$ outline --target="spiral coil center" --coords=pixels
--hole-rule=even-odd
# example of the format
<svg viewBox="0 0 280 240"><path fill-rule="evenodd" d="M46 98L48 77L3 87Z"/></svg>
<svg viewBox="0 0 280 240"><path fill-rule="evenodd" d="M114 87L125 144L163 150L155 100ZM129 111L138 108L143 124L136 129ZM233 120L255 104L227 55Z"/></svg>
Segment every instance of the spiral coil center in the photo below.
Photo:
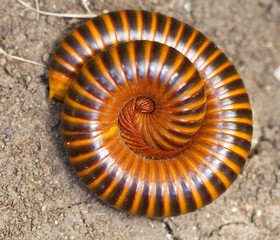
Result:
<svg viewBox="0 0 280 240"><path fill-rule="evenodd" d="M156 104L153 99L145 96L140 96L129 101L123 108L119 116L118 121L121 132L121 136L128 147L135 152L145 157L154 158L158 158L158 155L171 155L165 152L158 148L158 147L151 138L148 133L147 124L149 124L149 119L154 117L155 112L156 108Z"/></svg>
<svg viewBox="0 0 280 240"><path fill-rule="evenodd" d="M156 104L154 100L148 97L140 96L129 101L123 108L119 116L118 121L119 126L121 133L122 138L128 147L135 152L140 155L144 157L156 159L163 158L169 158L183 151L189 145L190 141L186 144L182 146L177 146L173 149L167 150L164 145L160 145L157 141L158 139L163 140L159 133L156 132L156 129L152 129L150 125L151 121L155 120L155 119L164 117L160 111L156 108Z"/></svg>
<svg viewBox="0 0 280 240"><path fill-rule="evenodd" d="M142 97L138 97L135 102L135 110L141 113L150 113L154 112L154 111L156 108L155 102L150 98L148 97L140 96Z"/></svg>

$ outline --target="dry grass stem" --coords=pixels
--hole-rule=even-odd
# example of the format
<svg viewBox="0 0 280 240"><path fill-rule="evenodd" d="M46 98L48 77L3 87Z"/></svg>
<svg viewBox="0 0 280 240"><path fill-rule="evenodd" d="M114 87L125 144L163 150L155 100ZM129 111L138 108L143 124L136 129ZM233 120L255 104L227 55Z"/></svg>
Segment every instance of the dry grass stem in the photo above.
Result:
<svg viewBox="0 0 280 240"><path fill-rule="evenodd" d="M72 18L92 18L96 16L96 14L94 13L81 14L61 13L56 13L44 11L42 11L30 6L25 2L21 0L18 0L16 1L25 7L36 12L36 13L44 15L57 17Z"/></svg>
<svg viewBox="0 0 280 240"><path fill-rule="evenodd" d="M37 62L26 59L16 56L10 54L5 51L1 48L0 49L0 54L2 54L7 57L17 60L28 63L33 64L39 66L45 67L45 65Z"/></svg>

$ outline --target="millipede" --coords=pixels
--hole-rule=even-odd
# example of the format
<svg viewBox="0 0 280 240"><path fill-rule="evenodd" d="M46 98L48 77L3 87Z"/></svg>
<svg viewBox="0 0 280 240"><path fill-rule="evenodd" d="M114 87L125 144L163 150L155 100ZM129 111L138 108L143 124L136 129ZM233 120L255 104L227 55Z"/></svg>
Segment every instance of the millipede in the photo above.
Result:
<svg viewBox="0 0 280 240"><path fill-rule="evenodd" d="M210 203L223 193L239 175L247 159L252 137L252 114L249 99L242 80L233 65L215 44L194 28L173 18L157 13L138 10L125 10L104 14L90 20L72 32L61 44L54 55L49 72L49 82L50 90L49 97L64 101L61 118L61 132L69 159L78 176L93 193L109 205L132 214L150 217L166 217L179 215L194 211Z"/></svg>

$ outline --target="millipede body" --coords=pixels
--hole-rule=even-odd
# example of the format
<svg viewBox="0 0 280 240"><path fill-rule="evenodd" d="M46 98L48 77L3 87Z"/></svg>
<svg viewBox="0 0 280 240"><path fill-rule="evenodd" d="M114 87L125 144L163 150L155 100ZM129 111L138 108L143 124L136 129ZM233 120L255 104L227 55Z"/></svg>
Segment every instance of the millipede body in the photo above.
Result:
<svg viewBox="0 0 280 240"><path fill-rule="evenodd" d="M71 163L77 174L92 192L113 207L135 214L151 217L163 217L174 216L197 210L214 200L224 192L237 177L246 161L251 142L252 130L252 115L248 96L241 79L233 65L217 47L201 33L190 26L175 19L160 14L143 11L119 11L102 15L91 20L72 32L63 42L54 55L49 74L50 96L64 101L62 114L61 129L65 146Z"/></svg>

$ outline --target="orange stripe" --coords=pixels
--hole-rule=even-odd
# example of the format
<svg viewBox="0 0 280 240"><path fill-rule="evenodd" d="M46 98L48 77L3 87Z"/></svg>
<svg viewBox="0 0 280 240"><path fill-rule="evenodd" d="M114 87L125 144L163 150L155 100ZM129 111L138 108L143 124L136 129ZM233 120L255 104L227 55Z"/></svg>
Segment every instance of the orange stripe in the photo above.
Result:
<svg viewBox="0 0 280 240"><path fill-rule="evenodd" d="M204 42L201 46L192 57L191 59L191 63L192 61L194 64L197 59L201 54L207 47L211 42L209 42L211 41L207 39L206 38Z"/></svg>
<svg viewBox="0 0 280 240"><path fill-rule="evenodd" d="M135 46L134 42L129 42L126 47L128 52L129 58L130 61L129 61L131 68L133 77L132 81L134 81L133 86L131 86L131 90L130 91L132 95L137 96L136 90L138 87L140 83L138 77L136 67L137 66L135 54Z"/></svg>
<svg viewBox="0 0 280 240"><path fill-rule="evenodd" d="M97 103L101 105L106 106L106 108L107 108L106 112L110 111L110 106L107 106L103 103L105 102L100 99L96 97L87 91L76 82L78 81L73 81L73 82L72 86L75 91L76 91L81 95L89 100ZM104 110L105 112L105 109Z"/></svg>
<svg viewBox="0 0 280 240"><path fill-rule="evenodd" d="M166 182L161 183L163 190L163 207L164 213L163 211L163 216L166 217L170 215L170 195L168 185L169 184L165 181Z"/></svg>
<svg viewBox="0 0 280 240"><path fill-rule="evenodd" d="M180 178L186 182L188 186L190 186L189 185L186 180L186 178L188 175L187 168L180 162L182 161L181 158L180 158L175 161L174 160L171 164L176 167L176 171L177 179L181 179ZM180 208L183 214L184 213L188 211L188 208L185 197L183 193L183 188L182 190L181 184L177 183L179 185L181 190L181 194L178 194L179 204L180 202Z"/></svg>
<svg viewBox="0 0 280 240"><path fill-rule="evenodd" d="M72 47L65 42L63 42L61 46L74 58L80 63L84 63L85 62L85 58L84 60L83 57L78 54Z"/></svg>
<svg viewBox="0 0 280 240"><path fill-rule="evenodd" d="M87 79L90 84L95 87L98 91L102 92L105 96L113 98L115 98L118 96L114 94L114 93L110 91L106 88L97 80L95 78L92 74L87 67L82 69L81 74L84 75L85 79ZM95 57L95 62L101 61L101 59L99 55ZM104 102L104 99L103 100Z"/></svg>
<svg viewBox="0 0 280 240"><path fill-rule="evenodd" d="M206 112L199 113L195 115L189 116L181 116L177 115L174 113L172 114L172 112L170 111L161 111L166 114L167 114L171 113L173 116L166 116L166 120L169 121L175 121L179 119L180 119L180 123L181 122L196 121L198 119L202 119L204 117L205 113Z"/></svg>
<svg viewBox="0 0 280 240"><path fill-rule="evenodd" d="M101 148L99 149L94 151L81 155L80 155L76 157L70 157L70 162L73 163L81 162L95 155L99 152L105 149Z"/></svg>
<svg viewBox="0 0 280 240"><path fill-rule="evenodd" d="M228 61L226 62L217 68L209 74L207 75L207 79L209 79L217 75L225 69L229 67L230 66L232 66L232 63Z"/></svg>
<svg viewBox="0 0 280 240"><path fill-rule="evenodd" d="M133 177L136 171L136 169L138 166L138 162L132 161L131 160L132 165L129 170L126 171L130 173L128 174L127 175L127 179L123 190L119 197L119 198L113 207L120 208L126 199L127 194L130 189L133 179Z"/></svg>
<svg viewBox="0 0 280 240"><path fill-rule="evenodd" d="M123 25L123 30L124 30L123 32L126 37L125 41L127 41L125 42L129 41L130 37L129 32L129 27L127 18L126 13L125 11L121 11L119 12Z"/></svg>
<svg viewBox="0 0 280 240"><path fill-rule="evenodd" d="M64 121L71 122L71 123L80 124L90 125L96 123L96 125L100 124L99 121L100 120L94 120L84 119L76 117L71 116L67 114L64 112L62 112L61 117Z"/></svg>
<svg viewBox="0 0 280 240"><path fill-rule="evenodd" d="M228 168L229 168L237 175L239 174L241 170L239 166L229 159L225 157L219 153L214 151L207 146L208 145L202 144L206 141L201 140L199 141L201 144L199 146L200 149L202 149L208 154L214 157L218 160L225 164ZM217 144L216 146L218 146Z"/></svg>
<svg viewBox="0 0 280 240"><path fill-rule="evenodd" d="M121 159L124 160L124 164L123 165L118 167L118 169L121 169L121 173L120 174L116 174L116 176L109 186L106 189L100 197L103 200L105 200L112 192L117 186L118 185L121 178L125 175L127 165L131 162L125 158ZM115 158L115 160L114 165L117 166L117 161L118 163L123 156L120 154L118 154L118 158ZM125 185L132 180L129 175L126 175L126 181ZM106 170L104 173L106 175L108 175ZM123 194L124 191L123 190L121 194Z"/></svg>
<svg viewBox="0 0 280 240"><path fill-rule="evenodd" d="M102 157L103 158L98 159L98 161L93 164L89 167L84 169L77 172L77 174L79 177L83 177L91 172L103 163L106 159L109 154L109 151L107 151L105 155L103 151L106 149L110 149L112 150L112 154L114 153L114 149L112 147L114 143L114 140L112 139L108 140L110 141L106 141L107 146L100 148L89 153L84 154L77 157L70 158L71 163L79 163L90 158L91 157L95 156L103 152ZM110 162L107 159L106 163Z"/></svg>
<svg viewBox="0 0 280 240"><path fill-rule="evenodd" d="M89 145L101 140L100 137L94 137L96 138L85 139L70 141L64 142L66 147L69 148L79 147L82 146Z"/></svg>
<svg viewBox="0 0 280 240"><path fill-rule="evenodd" d="M235 145L231 143L229 143L219 139L220 140L215 139L211 136L205 136L201 134L200 137L201 139L215 144L231 151L242 157L245 161L246 160L248 155L247 151L246 151L242 148Z"/></svg>
<svg viewBox="0 0 280 240"><path fill-rule="evenodd" d="M235 103L237 104L226 105L228 106L223 106L222 108L223 112L225 110L240 109L251 109L251 105L248 103Z"/></svg>
<svg viewBox="0 0 280 240"><path fill-rule="evenodd" d="M143 86L146 87L142 90L144 91L143 94L144 95L148 93L150 89L150 80L147 76L147 75L149 71L149 66L151 55L152 42L146 42L146 44L144 46L145 55L144 57L144 61L145 67L144 65L145 71L144 70L145 75L144 78L146 80L145 83L147 85Z"/></svg>
<svg viewBox="0 0 280 240"><path fill-rule="evenodd" d="M194 94L199 92L203 87L204 89L204 85L203 81L200 81L196 84L183 95L184 96L190 96L194 95ZM172 103L171 104L179 103L181 100L182 96L177 96L177 97L172 99ZM181 107L176 107L176 110L183 108ZM191 105L192 104L188 105L191 106Z"/></svg>
<svg viewBox="0 0 280 240"><path fill-rule="evenodd" d="M135 214L137 213L140 203L142 194L144 187L144 183L143 179L145 176L146 168L146 164L142 163L144 164L139 165L142 167L139 170L139 175L134 177L138 179L138 183L136 189L136 193L132 206L130 210L130 213Z"/></svg>
<svg viewBox="0 0 280 240"><path fill-rule="evenodd" d="M171 17L167 17L166 19L165 30L164 28L162 43L165 43L167 39L170 29L171 23Z"/></svg>
<svg viewBox="0 0 280 240"><path fill-rule="evenodd" d="M151 38L151 41L153 41L155 37L157 22L157 14L153 12L154 13L151 13L152 20L151 21L151 27L150 34L149 34Z"/></svg>
<svg viewBox="0 0 280 240"><path fill-rule="evenodd" d="M235 96L243 94L247 94L246 89L244 88L240 88L238 89L229 91L223 94L219 95L219 99L223 100L224 99L228 98L229 97Z"/></svg>
<svg viewBox="0 0 280 240"><path fill-rule="evenodd" d="M127 79L126 75L122 67L122 63L120 61L119 55L117 49L115 48L111 48L110 50L110 54L114 63L115 68L117 69L118 73L119 74L122 81L123 86L124 85L122 89L121 87L122 93L122 95L126 98L131 98L133 97L131 93L131 91L132 87ZM131 90L126 90L129 89ZM132 42L131 44L133 44Z"/></svg>
<svg viewBox="0 0 280 240"><path fill-rule="evenodd" d="M100 35L96 27L92 21L88 21L87 23L86 21L86 25L91 33L93 37L96 42L97 45L100 50L104 49L105 44L104 44Z"/></svg>
<svg viewBox="0 0 280 240"><path fill-rule="evenodd" d="M95 188L103 181L105 177L109 175L115 165L113 161L112 161L110 166L103 172L102 173L98 178L94 179L93 180L90 184L87 185L88 189L92 190L91 191ZM117 173L117 178L120 178L122 175L121 169L119 169L119 171ZM106 198L99 197L103 200ZM113 186L116 186L111 184L110 186L115 187ZM99 165L102 163L98 163ZM108 164L107 165L108 167ZM113 182L114 184L114 181Z"/></svg>
<svg viewBox="0 0 280 240"><path fill-rule="evenodd" d="M195 169L195 171L202 182L206 188L208 192L211 196L212 200L216 199L218 197L218 193L212 184L209 180L207 176L207 174L206 176L193 160L195 158L197 160L199 159L198 155L194 152L188 152L192 157L189 162L191 166ZM197 161L200 162L199 165L203 163L201 161Z"/></svg>
<svg viewBox="0 0 280 240"><path fill-rule="evenodd" d="M137 26L137 37L139 40L142 39L143 23L142 15L142 11L138 10L136 10Z"/></svg>
<svg viewBox="0 0 280 240"><path fill-rule="evenodd" d="M203 71L204 69L205 68L214 61L217 57L221 55L222 53L218 48L213 54L206 59L198 69L198 71Z"/></svg>
<svg viewBox="0 0 280 240"><path fill-rule="evenodd" d="M103 60L101 59L100 55L99 55L95 57L95 63L98 67L102 74L106 79L110 85L114 88L112 91L113 93L114 91L116 92L121 90L121 86L117 83L115 81L109 73L108 70L104 64ZM90 74L89 72L86 74ZM105 86L104 89L106 89Z"/></svg>
<svg viewBox="0 0 280 240"><path fill-rule="evenodd" d="M207 127L207 133L217 133L222 134L229 135L246 140L250 142L252 140L252 136L250 134L236 130L223 129L219 129Z"/></svg>
<svg viewBox="0 0 280 240"><path fill-rule="evenodd" d="M184 28L186 25L184 23L180 23L180 27L179 28L176 36L174 40L172 48L173 47L177 49L177 46L179 42L181 36Z"/></svg>
<svg viewBox="0 0 280 240"><path fill-rule="evenodd" d="M186 55L190 47L193 43L195 39L198 34L198 31L194 29L193 30L193 31L190 37L183 50L182 51L183 54Z"/></svg>
<svg viewBox="0 0 280 240"><path fill-rule="evenodd" d="M155 97L155 95L158 95L159 87L159 77L165 63L167 59L167 55L169 52L169 47L163 44L160 50L160 57L157 65L158 67L155 72L153 82L152 80L151 93L151 97ZM169 75L173 76L172 71L174 71L174 69L170 70L171 74ZM166 78L166 82L168 82L170 76Z"/></svg>
<svg viewBox="0 0 280 240"><path fill-rule="evenodd" d="M201 149L200 149L197 147L195 147L196 151L195 152L196 157L198 157L200 161L208 167L213 173L224 185L227 189L231 184L231 183L227 177L221 172L220 171L216 166L209 162L205 161L205 157L200 153Z"/></svg>
<svg viewBox="0 0 280 240"><path fill-rule="evenodd" d="M54 60L61 64L62 65L70 71L74 73L76 73L79 71L75 68L76 67L72 65L68 62L67 62L63 59L57 55L55 55L53 59Z"/></svg>
<svg viewBox="0 0 280 240"><path fill-rule="evenodd" d="M82 35L76 30L75 29L72 33L72 34L83 48L87 53L89 56L93 54L92 50L90 48L87 44Z"/></svg>
<svg viewBox="0 0 280 240"><path fill-rule="evenodd" d="M180 77L180 78L169 91L168 90L164 96L163 96L162 100L159 101L164 102L165 102L164 100L169 96L173 94L174 92L175 91L181 86L192 79L195 74L197 74L197 72L194 66L195 65L191 65L182 77ZM168 85L168 81L166 81L165 86L164 85L163 89L167 87Z"/></svg>
<svg viewBox="0 0 280 240"><path fill-rule="evenodd" d="M108 32L109 33L112 44L116 44L117 42L116 34L116 30L115 30L114 26L110 17L110 15L106 14L102 16L102 17L107 28Z"/></svg>
<svg viewBox="0 0 280 240"><path fill-rule="evenodd" d="M203 207L203 202L200 194L197 188L197 187L194 182L190 177L187 177L190 175L189 172L193 172L194 175L197 167L195 165L191 165L190 162L191 161L190 158L185 155L184 154L184 158L182 158L182 161L186 167L186 178L187 184L189 187L193 197L194 201L196 205L196 209Z"/></svg>
<svg viewBox="0 0 280 240"><path fill-rule="evenodd" d="M72 163L76 163L81 162L85 160L89 159L89 158L94 156L105 150L106 148L110 147L114 150L111 151L114 151L115 148L112 148L111 146L117 142L115 140L111 138L110 140L104 141L106 144L107 145L103 147L93 151L80 155L76 157L70 157L70 162ZM94 163L94 165L92 165L88 168L77 173L80 177L81 177L87 174L96 168L97 167ZM101 155L104 157L101 159L105 159L108 155L109 154L108 151L107 152L108 154L104 155L106 154ZM102 161L104 160L99 160ZM97 140L96 142L98 142ZM111 152L113 153L115 152Z"/></svg>
<svg viewBox="0 0 280 240"><path fill-rule="evenodd" d="M168 164L169 167L164 169L169 172L168 173L169 177L169 181L174 183L176 186L175 185L175 190L177 198L179 205L180 205L179 199L178 196L179 195L178 190L179 190L178 187L177 174L172 164ZM170 196L168 186L169 185L165 184L166 192L169 193L165 195L164 204L164 216L166 217L170 215L171 213L170 205L170 201L171 195ZM180 208L182 207L180 206L179 206Z"/></svg>
<svg viewBox="0 0 280 240"><path fill-rule="evenodd" d="M90 170L92 170L103 163L102 162L107 161L106 162L107 168L99 177L95 179L89 184L86 186L91 190L92 190L96 187L103 181L105 177L109 175L110 173L114 168L117 164L118 161L115 160L115 162L111 157L107 157L107 156L102 159L102 161L101 163L101 161L96 164L98 166L93 166L89 167L93 169ZM118 156L120 156L123 154L124 150L123 150L119 152L116 151L119 149L115 148L112 148L111 151L110 156L111 156L117 152L117 153L119 154L116 156L116 159L120 160L120 158ZM116 173L117 178L119 178L122 176L122 172L120 168L116 168L118 169L117 175ZM112 186L116 183L113 182L116 182L116 179L114 179L110 186ZM100 197L102 200L101 196L107 195L105 193L105 191ZM106 192L108 190L107 188ZM79 172L78 174L80 174Z"/></svg>
<svg viewBox="0 0 280 240"><path fill-rule="evenodd" d="M237 74L235 74L227 78L223 79L219 82L214 85L213 88L216 89L220 87L222 87L236 80L239 80L240 78L241 77Z"/></svg>
<svg viewBox="0 0 280 240"><path fill-rule="evenodd" d="M152 217L154 215L155 203L156 187L155 181L154 180L150 180L149 183L149 198L148 203L147 214L145 214L149 217ZM153 167L152 169L154 170Z"/></svg>
<svg viewBox="0 0 280 240"><path fill-rule="evenodd" d="M254 124L253 123L253 121L251 119L247 118L221 118L221 121L224 122L231 122L244 123L250 125ZM219 119L213 119L213 121L217 121ZM207 121L212 121L212 119L210 120L208 119Z"/></svg>
<svg viewBox="0 0 280 240"><path fill-rule="evenodd" d="M77 102L72 99L67 95L65 98L64 102L71 106L73 109L77 109L83 111L91 113L100 113L100 111L96 110L81 104Z"/></svg>

